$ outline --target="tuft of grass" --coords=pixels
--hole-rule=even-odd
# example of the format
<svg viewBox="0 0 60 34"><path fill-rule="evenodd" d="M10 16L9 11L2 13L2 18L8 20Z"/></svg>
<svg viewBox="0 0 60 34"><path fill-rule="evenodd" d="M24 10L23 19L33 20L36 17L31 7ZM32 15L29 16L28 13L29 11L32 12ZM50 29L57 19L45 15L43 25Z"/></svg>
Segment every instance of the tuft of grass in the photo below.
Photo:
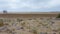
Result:
<svg viewBox="0 0 60 34"><path fill-rule="evenodd" d="M55 18L60 18L60 13L59 15Z"/></svg>
<svg viewBox="0 0 60 34"><path fill-rule="evenodd" d="M32 30L32 32L33 34L37 34L37 30L35 26Z"/></svg>
<svg viewBox="0 0 60 34"><path fill-rule="evenodd" d="M3 19L0 19L0 27L4 26L3 21Z"/></svg>
<svg viewBox="0 0 60 34"><path fill-rule="evenodd" d="M25 22L21 23L22 26L24 27L25 26Z"/></svg>
<svg viewBox="0 0 60 34"><path fill-rule="evenodd" d="M0 23L0 27L4 26L4 24L2 23Z"/></svg>
<svg viewBox="0 0 60 34"><path fill-rule="evenodd" d="M35 30L32 31L34 32L32 33L37 34L37 31Z"/></svg>

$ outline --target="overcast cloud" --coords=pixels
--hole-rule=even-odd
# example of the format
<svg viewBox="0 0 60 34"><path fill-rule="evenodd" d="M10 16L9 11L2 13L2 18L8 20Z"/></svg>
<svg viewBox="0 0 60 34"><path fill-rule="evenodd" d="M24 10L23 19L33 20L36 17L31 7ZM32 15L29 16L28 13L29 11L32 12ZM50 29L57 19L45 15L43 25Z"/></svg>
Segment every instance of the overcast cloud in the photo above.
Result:
<svg viewBox="0 0 60 34"><path fill-rule="evenodd" d="M60 11L60 0L0 0L0 11L4 10L13 11Z"/></svg>

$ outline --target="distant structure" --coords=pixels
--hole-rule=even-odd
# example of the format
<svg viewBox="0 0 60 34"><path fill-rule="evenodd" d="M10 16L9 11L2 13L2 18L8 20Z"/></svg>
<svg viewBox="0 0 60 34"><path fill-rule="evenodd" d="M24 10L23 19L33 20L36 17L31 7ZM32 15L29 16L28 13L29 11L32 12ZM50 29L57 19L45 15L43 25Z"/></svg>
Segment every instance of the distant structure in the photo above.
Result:
<svg viewBox="0 0 60 34"><path fill-rule="evenodd" d="M7 14L7 11L5 10L2 11L4 12L2 13Z"/></svg>

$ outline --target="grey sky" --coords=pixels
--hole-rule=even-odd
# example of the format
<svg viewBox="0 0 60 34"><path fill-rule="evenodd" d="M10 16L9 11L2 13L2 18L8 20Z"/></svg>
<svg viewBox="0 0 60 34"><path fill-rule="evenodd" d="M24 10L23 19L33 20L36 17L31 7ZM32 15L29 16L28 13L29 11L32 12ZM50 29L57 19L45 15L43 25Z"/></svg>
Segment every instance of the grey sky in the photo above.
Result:
<svg viewBox="0 0 60 34"><path fill-rule="evenodd" d="M25 11L29 12L30 11L34 11L32 12L36 11L40 12L41 11L45 12L46 11L60 11L60 0L0 0L0 11L4 10L13 11L21 11L25 12Z"/></svg>

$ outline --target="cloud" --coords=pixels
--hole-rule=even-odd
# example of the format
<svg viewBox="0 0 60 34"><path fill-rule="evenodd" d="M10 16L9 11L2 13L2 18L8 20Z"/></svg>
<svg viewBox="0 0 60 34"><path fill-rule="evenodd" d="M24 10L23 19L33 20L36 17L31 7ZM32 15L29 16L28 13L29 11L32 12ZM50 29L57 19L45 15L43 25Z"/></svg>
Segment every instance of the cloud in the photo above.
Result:
<svg viewBox="0 0 60 34"><path fill-rule="evenodd" d="M59 3L60 0L51 0L51 2L50 0L46 6L50 8L55 7L59 5L60 5L60 1Z"/></svg>
<svg viewBox="0 0 60 34"><path fill-rule="evenodd" d="M18 11L17 10L22 11L26 10L24 11L36 11L34 10L39 11L44 11L42 10L47 11L49 11L46 9L51 9L57 8L57 9L55 10L60 9L59 7L58 9L57 7L59 6L60 7L59 4L60 6L60 0L0 0L0 9L2 9L2 10L6 8L6 10L14 10Z"/></svg>
<svg viewBox="0 0 60 34"><path fill-rule="evenodd" d="M31 4L31 2L28 4L26 4L30 6L29 7L33 9L37 9L48 8L57 7L55 6L60 5L60 1L59 3L60 0L49 0L51 1L43 2L45 1L39 2L37 3L36 1L36 5L33 1Z"/></svg>

